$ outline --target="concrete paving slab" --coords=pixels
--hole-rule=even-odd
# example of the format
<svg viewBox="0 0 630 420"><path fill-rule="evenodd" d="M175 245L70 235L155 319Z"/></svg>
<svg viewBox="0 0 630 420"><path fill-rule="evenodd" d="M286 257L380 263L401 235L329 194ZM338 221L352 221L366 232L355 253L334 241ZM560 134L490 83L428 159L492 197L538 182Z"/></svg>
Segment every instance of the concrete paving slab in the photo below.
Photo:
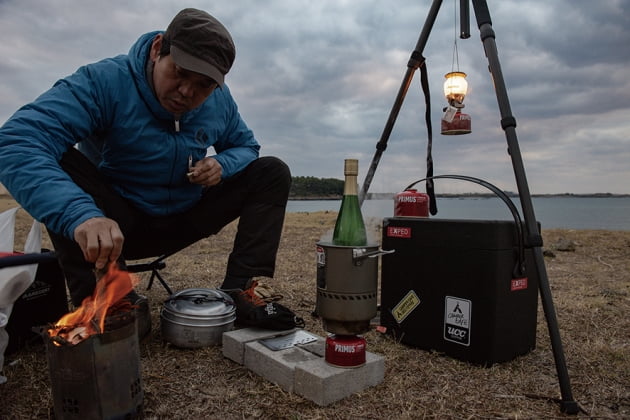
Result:
<svg viewBox="0 0 630 420"><path fill-rule="evenodd" d="M222 342L222 350L224 357L228 358L240 364L244 364L244 358L245 344L251 342L282 335L290 334L294 329L283 331L276 331L258 328L243 328L223 333Z"/></svg>
<svg viewBox="0 0 630 420"><path fill-rule="evenodd" d="M366 363L360 367L348 368L342 368L329 365L323 358L307 361L296 366L294 380L294 392L320 405L325 406L381 383L384 378L384 357L370 352L366 352Z"/></svg>
<svg viewBox="0 0 630 420"><path fill-rule="evenodd" d="M287 392L293 392L294 388L294 375L297 366L310 360L318 360L322 358L299 347L294 347L276 351L271 350L262 344L256 341L245 344L244 365L253 372L278 385Z"/></svg>
<svg viewBox="0 0 630 420"><path fill-rule="evenodd" d="M342 368L329 365L325 360L325 339L318 336L316 341L279 350L272 350L258 341L269 338L289 334L295 330L281 332L252 328L246 328L223 333L223 352L224 356L248 368L253 372L278 385L286 391L298 394L322 406L330 404L380 383L384 380L384 357L370 352L366 352L366 363L360 367L350 368Z"/></svg>

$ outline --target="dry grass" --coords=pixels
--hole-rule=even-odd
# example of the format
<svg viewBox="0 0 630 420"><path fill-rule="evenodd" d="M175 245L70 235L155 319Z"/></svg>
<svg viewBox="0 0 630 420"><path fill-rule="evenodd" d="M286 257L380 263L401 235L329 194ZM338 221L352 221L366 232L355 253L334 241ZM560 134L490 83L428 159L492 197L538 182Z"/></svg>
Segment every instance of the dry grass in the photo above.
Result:
<svg viewBox="0 0 630 420"><path fill-rule="evenodd" d="M546 257L546 264L559 322L574 398L586 412L575 416L563 415L554 401L560 394L546 323L541 308L538 315L537 349L522 357L488 368L478 367L439 354L406 347L375 331L367 333L368 350L385 356L385 379L381 384L326 407L321 407L305 399L289 393L224 357L218 347L195 350L177 349L163 342L159 330L159 310L166 293L158 284L145 293L150 297L153 321L153 336L141 345L146 417L175 419L204 418L274 418L307 419L358 418L364 419L469 418L630 418L630 232L563 230L545 230L543 234L547 249L563 238L577 244L574 252L554 251L556 257ZM279 254L274 289L284 295L284 302L307 321L307 330L325 336L318 320L311 317L315 302L315 243L334 225L335 213L288 214ZM0 418L49 418L52 404L44 347L23 350L8 358L11 363L4 370L9 382L0 386ZM231 225L218 235L200 242L168 259L163 275L175 290L190 287L219 287L236 227ZM28 216L21 214L21 227L29 224ZM0 211L11 205L4 200ZM143 285L147 283L148 275L143 273Z"/></svg>

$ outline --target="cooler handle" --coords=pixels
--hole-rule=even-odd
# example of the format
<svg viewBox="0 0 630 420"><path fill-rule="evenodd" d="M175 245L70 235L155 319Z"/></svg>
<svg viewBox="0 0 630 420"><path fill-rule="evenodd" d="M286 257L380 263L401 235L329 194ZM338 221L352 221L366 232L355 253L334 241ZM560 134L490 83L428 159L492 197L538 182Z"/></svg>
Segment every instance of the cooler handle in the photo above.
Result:
<svg viewBox="0 0 630 420"><path fill-rule="evenodd" d="M473 177L461 175L437 175L428 177L415 181L405 188L405 191L413 188L417 183L428 180L441 179L451 179L462 180L472 182L482 186L494 192L507 206L513 216L517 233L518 247L517 265L515 267L513 271L513 278L520 278L525 276L525 260L523 232L522 222L518 210L514 204L504 192L494 185L484 180Z"/></svg>

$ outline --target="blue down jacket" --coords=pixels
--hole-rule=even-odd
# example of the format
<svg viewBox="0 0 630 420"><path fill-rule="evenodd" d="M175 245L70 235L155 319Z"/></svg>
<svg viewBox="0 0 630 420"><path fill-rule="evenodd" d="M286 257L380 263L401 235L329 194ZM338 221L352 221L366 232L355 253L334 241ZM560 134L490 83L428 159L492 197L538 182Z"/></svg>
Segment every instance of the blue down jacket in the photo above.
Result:
<svg viewBox="0 0 630 420"><path fill-rule="evenodd" d="M169 215L187 210L198 201L202 193L202 187L188 183L186 176L189 156L196 162L208 155L208 148L212 146L223 169L223 178L229 177L242 169L258 157L259 144L240 116L236 105L227 86L217 88L201 106L181 116L177 125L174 117L160 105L147 81L145 71L152 39L160 32L153 32L141 36L128 53L81 67L73 74L57 83L33 102L19 109L0 129L0 181L29 214L52 230L72 239L76 227L87 219L103 215L91 198L80 189L59 166L58 162L66 150L90 136L97 135L104 143L99 169L121 195L132 201L141 210L152 215Z"/></svg>

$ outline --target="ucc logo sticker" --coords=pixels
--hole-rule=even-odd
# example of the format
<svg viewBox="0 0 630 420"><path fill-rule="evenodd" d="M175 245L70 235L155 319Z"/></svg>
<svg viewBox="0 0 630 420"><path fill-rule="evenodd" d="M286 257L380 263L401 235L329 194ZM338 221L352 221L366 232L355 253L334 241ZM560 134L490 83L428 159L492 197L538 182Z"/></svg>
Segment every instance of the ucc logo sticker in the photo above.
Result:
<svg viewBox="0 0 630 420"><path fill-rule="evenodd" d="M445 340L468 346L470 345L470 335L471 309L472 303L470 300L458 298L456 297L446 296L445 301L444 336Z"/></svg>
<svg viewBox="0 0 630 420"><path fill-rule="evenodd" d="M447 331L449 336L456 337L460 339L460 340L466 338L467 334L467 330L461 329L455 327L447 326Z"/></svg>

